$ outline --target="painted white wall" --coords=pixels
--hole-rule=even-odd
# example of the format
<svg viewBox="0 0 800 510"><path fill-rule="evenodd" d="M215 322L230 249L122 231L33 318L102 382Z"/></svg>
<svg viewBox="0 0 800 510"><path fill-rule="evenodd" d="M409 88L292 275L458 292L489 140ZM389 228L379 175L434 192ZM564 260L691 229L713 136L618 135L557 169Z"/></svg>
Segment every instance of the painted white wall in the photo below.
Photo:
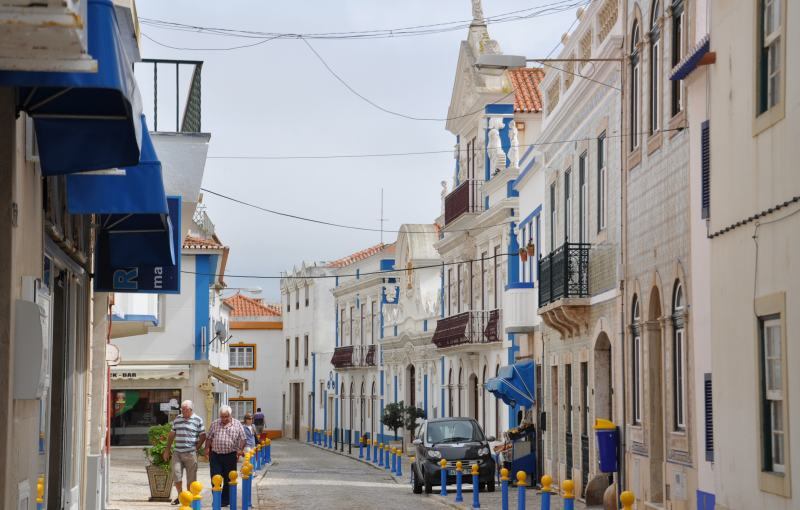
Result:
<svg viewBox="0 0 800 510"><path fill-rule="evenodd" d="M256 407L260 407L265 416L265 428L271 430L281 430L281 402L283 387L284 366L285 361L282 355L284 347L283 331L279 330L253 329L254 330L235 329L231 331L232 337L229 344L243 343L256 345L256 370L233 370L233 372L248 379L248 391L243 394L242 398L256 398Z"/></svg>

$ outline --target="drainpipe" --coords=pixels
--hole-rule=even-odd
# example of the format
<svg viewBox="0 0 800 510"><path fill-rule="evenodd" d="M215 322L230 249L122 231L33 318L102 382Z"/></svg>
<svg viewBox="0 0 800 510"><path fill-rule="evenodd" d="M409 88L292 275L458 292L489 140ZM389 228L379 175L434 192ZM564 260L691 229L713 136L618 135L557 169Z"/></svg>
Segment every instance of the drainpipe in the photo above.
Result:
<svg viewBox="0 0 800 510"><path fill-rule="evenodd" d="M626 460L627 444L627 408L626 401L627 389L626 378L625 323L625 313L626 305L625 294L626 290L625 286L628 276L627 230L628 226L627 217L628 213L627 202L627 175L628 169L625 146L627 137L620 135L620 154L621 184L620 199L621 203L620 226L621 237L620 250L620 259L622 263L622 278L620 296L620 325L619 334L621 350L622 412L622 422L620 426L620 479L616 481L618 503L623 486L627 486L627 464ZM621 50L622 56L620 74L620 109L622 113L619 126L620 134L624 134L625 118L627 114L626 103L626 86L625 73L626 69L625 50L625 43L628 38L628 0L623 2L622 16L623 28L622 46Z"/></svg>

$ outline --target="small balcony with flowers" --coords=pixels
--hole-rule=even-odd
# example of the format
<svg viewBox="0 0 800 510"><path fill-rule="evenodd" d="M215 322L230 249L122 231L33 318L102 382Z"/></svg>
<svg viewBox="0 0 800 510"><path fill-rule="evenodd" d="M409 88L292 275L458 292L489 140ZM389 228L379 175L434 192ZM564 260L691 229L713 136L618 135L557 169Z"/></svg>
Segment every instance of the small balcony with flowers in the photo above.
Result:
<svg viewBox="0 0 800 510"><path fill-rule="evenodd" d="M377 354L376 345L348 345L348 346L335 347L331 362L335 370L340 371L344 370L365 369L373 368L377 365L376 352Z"/></svg>
<svg viewBox="0 0 800 510"><path fill-rule="evenodd" d="M539 287L538 292L539 305L538 311L544 323L560 332L563 338L575 337L581 330L588 328L588 317L590 306L589 277L589 256L592 246L588 243L574 243L566 242L538 262Z"/></svg>

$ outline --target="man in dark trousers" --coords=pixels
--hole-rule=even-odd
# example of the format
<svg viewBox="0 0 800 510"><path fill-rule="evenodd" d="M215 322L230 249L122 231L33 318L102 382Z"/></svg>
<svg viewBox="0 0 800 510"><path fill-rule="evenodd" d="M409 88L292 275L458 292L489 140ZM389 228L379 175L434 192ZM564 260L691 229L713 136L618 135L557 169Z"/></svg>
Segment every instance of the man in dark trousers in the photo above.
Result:
<svg viewBox="0 0 800 510"><path fill-rule="evenodd" d="M219 418L212 423L207 432L206 448L210 453L209 459L212 480L217 473L223 477L224 483L221 497L222 507L228 507L230 503L229 472L237 470L237 459L242 456L246 440L244 428L240 422L232 418L232 410L228 405L222 405L219 410Z"/></svg>
<svg viewBox="0 0 800 510"><path fill-rule="evenodd" d="M264 427L265 421L265 417L260 407L259 407L254 415L254 423L259 438L260 440Z"/></svg>

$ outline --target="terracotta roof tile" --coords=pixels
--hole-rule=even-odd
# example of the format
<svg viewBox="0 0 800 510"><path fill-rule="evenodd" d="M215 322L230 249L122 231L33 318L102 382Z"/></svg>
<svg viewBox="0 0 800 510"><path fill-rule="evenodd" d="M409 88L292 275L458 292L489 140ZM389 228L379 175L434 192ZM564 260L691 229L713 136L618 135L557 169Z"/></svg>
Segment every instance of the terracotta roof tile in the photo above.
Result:
<svg viewBox="0 0 800 510"><path fill-rule="evenodd" d="M224 303L231 307L233 317L280 317L282 310L281 306L277 304L265 304L262 299L250 298L239 294L224 299Z"/></svg>
<svg viewBox="0 0 800 510"><path fill-rule="evenodd" d="M220 249L225 247L223 245L216 236L210 239L206 239L189 234L185 238L183 244L183 249Z"/></svg>
<svg viewBox="0 0 800 510"><path fill-rule="evenodd" d="M394 253L394 244L389 245L382 243L381 243L354 253L343 258L326 263L326 267L331 268L343 268L370 257L384 250L389 254Z"/></svg>
<svg viewBox="0 0 800 510"><path fill-rule="evenodd" d="M510 80L515 92L515 96L514 111L524 113L537 113L542 111L542 96L539 87L545 75L543 68L522 68L518 69L513 69L508 71Z"/></svg>

